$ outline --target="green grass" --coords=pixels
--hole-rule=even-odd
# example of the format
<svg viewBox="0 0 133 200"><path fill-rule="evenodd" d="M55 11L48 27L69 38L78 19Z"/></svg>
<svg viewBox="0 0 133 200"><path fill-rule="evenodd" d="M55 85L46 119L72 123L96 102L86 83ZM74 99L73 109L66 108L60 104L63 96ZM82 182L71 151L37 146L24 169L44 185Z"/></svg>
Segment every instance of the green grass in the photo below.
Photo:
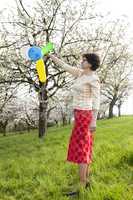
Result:
<svg viewBox="0 0 133 200"><path fill-rule="evenodd" d="M0 200L64 200L71 199L62 195L62 190L66 190L69 189L69 184L76 184L79 182L78 171L78 167L76 164L65 161L67 152L67 147L72 126L73 125L59 128L49 128L47 135L43 140L38 139L37 130L29 134L11 135L13 136L0 137ZM73 197L74 199L89 200L133 200L133 117L127 117L116 118L109 120L104 120L98 121L98 126L95 138L93 152L93 162L91 166L92 173L91 177L92 185L92 191L88 190L81 192L79 197Z"/></svg>

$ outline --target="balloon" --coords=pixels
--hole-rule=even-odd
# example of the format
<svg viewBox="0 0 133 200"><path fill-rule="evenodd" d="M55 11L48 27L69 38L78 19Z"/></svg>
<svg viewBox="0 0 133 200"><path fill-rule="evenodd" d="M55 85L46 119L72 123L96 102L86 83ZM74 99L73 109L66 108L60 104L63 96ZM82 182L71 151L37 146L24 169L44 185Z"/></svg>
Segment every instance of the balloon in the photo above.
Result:
<svg viewBox="0 0 133 200"><path fill-rule="evenodd" d="M42 82L45 82L46 80L46 75L45 66L43 60L44 59L40 59L36 61L36 68L39 76L39 80Z"/></svg>
<svg viewBox="0 0 133 200"><path fill-rule="evenodd" d="M29 60L35 61L36 63L36 68L38 73L39 79L41 82L45 82L46 80L46 74L44 62L42 58L43 56L48 54L50 52L54 50L54 46L53 43L50 42L46 44L47 45L41 48L36 46L29 47L26 49L25 50L25 58Z"/></svg>
<svg viewBox="0 0 133 200"><path fill-rule="evenodd" d="M38 46L34 46L30 48L28 52L28 55L31 60L36 61L42 58L42 55L41 48L37 47Z"/></svg>
<svg viewBox="0 0 133 200"><path fill-rule="evenodd" d="M49 44L48 42L46 46L42 47L41 52L42 50L42 55L46 55L50 52L54 50L54 46L53 43L49 42Z"/></svg>

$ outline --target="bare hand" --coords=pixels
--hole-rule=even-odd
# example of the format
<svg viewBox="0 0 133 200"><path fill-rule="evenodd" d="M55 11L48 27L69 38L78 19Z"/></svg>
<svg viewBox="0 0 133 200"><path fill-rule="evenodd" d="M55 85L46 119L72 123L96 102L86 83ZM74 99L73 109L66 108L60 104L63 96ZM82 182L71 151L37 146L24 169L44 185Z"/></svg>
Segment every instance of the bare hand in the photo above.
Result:
<svg viewBox="0 0 133 200"><path fill-rule="evenodd" d="M92 133L96 131L96 127L90 127L90 130Z"/></svg>

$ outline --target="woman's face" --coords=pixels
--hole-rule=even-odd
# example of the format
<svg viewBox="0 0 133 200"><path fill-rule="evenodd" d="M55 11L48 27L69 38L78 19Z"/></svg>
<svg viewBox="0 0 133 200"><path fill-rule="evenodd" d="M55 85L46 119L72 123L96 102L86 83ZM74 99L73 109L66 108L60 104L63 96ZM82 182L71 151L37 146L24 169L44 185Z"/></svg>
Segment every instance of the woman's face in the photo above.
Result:
<svg viewBox="0 0 133 200"><path fill-rule="evenodd" d="M88 62L86 58L84 57L82 57L81 64L82 69L91 69L91 64L89 63Z"/></svg>

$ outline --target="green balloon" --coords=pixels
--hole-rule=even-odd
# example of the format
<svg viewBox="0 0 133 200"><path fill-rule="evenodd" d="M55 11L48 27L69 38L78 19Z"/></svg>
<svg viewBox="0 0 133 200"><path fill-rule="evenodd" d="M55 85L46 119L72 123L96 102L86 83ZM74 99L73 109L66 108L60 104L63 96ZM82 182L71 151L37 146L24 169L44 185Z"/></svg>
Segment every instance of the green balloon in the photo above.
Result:
<svg viewBox="0 0 133 200"><path fill-rule="evenodd" d="M50 42L45 45L47 46L42 47L41 52L42 50L42 55L46 55L50 52L54 50L54 44Z"/></svg>

